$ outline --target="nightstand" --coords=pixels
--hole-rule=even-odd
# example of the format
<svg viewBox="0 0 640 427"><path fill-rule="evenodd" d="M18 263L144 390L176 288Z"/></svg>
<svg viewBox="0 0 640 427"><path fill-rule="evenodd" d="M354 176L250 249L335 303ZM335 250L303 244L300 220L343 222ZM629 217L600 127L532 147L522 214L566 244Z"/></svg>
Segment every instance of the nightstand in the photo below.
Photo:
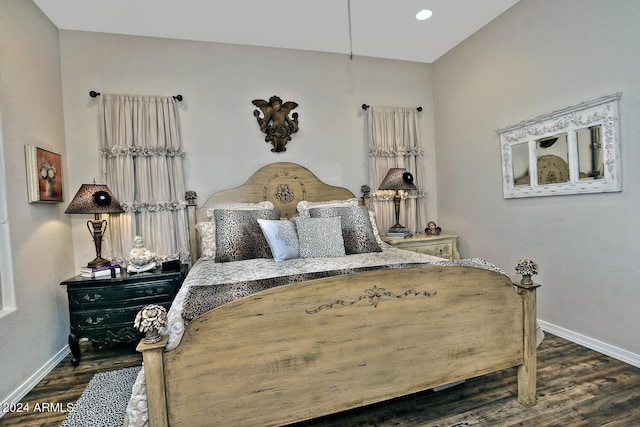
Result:
<svg viewBox="0 0 640 427"><path fill-rule="evenodd" d="M455 260L460 259L460 255L458 251L457 244L458 235L448 234L432 235L421 234L403 239L398 239L382 237L383 241L397 248L408 250L444 258L451 260Z"/></svg>
<svg viewBox="0 0 640 427"><path fill-rule="evenodd" d="M157 304L169 308L184 279L185 271L175 271L165 272L158 270L130 275L125 270L117 278L87 278L80 275L73 277L59 284L67 287L70 323L69 346L73 355L72 366L78 366L81 357L79 344L80 338L86 338L95 344L127 343L136 342L143 336L133 325L136 314L148 304Z"/></svg>

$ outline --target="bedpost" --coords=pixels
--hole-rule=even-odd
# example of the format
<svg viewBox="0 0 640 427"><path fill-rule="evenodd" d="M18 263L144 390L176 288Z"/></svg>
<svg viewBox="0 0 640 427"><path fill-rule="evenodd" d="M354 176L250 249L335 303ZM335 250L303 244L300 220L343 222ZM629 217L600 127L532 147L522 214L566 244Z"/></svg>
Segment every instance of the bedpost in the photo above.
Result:
<svg viewBox="0 0 640 427"><path fill-rule="evenodd" d="M524 276L520 283L516 283L517 291L523 297L523 313L524 317L523 322L524 333L523 352L523 364L518 367L518 401L526 406L534 406L536 403L536 395L537 355L536 351L537 307L536 290L540 285L534 283L531 279L531 274L537 274L539 270L538 265L529 259L524 259L519 261L515 271Z"/></svg>
<svg viewBox="0 0 640 427"><path fill-rule="evenodd" d="M370 186L365 184L361 186L361 191L362 195L361 200L362 204L368 209L370 209Z"/></svg>
<svg viewBox="0 0 640 427"><path fill-rule="evenodd" d="M135 350L143 353L143 358L147 396L147 403L150 427L168 427L168 420L166 394L164 379L164 374L163 351L169 338L165 336L161 341L151 344L147 344L142 339Z"/></svg>
<svg viewBox="0 0 640 427"><path fill-rule="evenodd" d="M185 199L187 202L187 214L188 222L189 240L189 244L191 259L191 264L192 266L199 257L198 245L197 240L197 233L195 228L196 222L196 203L197 195L195 191L186 191L185 195Z"/></svg>

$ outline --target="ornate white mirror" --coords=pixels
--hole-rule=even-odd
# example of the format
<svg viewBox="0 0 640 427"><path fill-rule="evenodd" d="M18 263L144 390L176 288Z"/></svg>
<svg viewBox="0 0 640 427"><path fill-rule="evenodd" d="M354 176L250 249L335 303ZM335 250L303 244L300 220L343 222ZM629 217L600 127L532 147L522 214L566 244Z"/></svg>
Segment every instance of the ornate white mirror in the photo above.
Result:
<svg viewBox="0 0 640 427"><path fill-rule="evenodd" d="M505 198L529 197L555 195L621 191L620 159L618 133L618 103L621 93L615 93L496 130L500 134L503 174L503 189Z"/></svg>

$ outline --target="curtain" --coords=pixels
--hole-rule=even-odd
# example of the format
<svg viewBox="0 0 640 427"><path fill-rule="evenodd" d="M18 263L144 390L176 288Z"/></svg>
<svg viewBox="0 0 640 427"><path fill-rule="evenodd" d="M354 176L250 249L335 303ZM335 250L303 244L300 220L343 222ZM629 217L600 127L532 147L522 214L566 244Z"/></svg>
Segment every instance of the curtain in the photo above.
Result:
<svg viewBox="0 0 640 427"><path fill-rule="evenodd" d="M99 106L101 155L103 179L125 210L124 214L110 216L107 232L105 254L114 261L123 262L128 259L134 237L139 235L144 238L146 248L154 252L160 261L178 259L185 263L189 262L188 228L183 167L184 154L180 137L179 121L176 101L170 97L117 95L101 94Z"/></svg>
<svg viewBox="0 0 640 427"><path fill-rule="evenodd" d="M372 106L368 108L369 162L369 181L371 188L371 208L375 213L379 229L382 235L395 223L395 212L393 200L396 191L382 190L377 190L390 168L398 167L404 168L413 175L417 191L399 191L402 198L400 209L400 223L414 233L423 231L427 221L426 212L426 199L423 157L423 150L419 133L418 120L418 111L414 108L376 107Z"/></svg>

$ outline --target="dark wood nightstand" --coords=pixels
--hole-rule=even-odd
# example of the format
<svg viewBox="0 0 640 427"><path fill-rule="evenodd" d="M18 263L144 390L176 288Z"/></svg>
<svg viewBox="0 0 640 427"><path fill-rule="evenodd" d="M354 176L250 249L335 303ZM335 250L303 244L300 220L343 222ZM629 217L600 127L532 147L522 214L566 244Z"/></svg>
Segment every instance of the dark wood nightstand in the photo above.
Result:
<svg viewBox="0 0 640 427"><path fill-rule="evenodd" d="M185 274L185 270L165 272L158 270L130 275L125 270L117 278L88 278L77 275L59 284L67 287L70 321L69 346L73 355L72 366L78 366L81 357L79 344L80 338L87 338L95 344L127 343L136 342L143 335L133 327L135 317L139 310L150 304L162 305L168 310L183 281Z"/></svg>

